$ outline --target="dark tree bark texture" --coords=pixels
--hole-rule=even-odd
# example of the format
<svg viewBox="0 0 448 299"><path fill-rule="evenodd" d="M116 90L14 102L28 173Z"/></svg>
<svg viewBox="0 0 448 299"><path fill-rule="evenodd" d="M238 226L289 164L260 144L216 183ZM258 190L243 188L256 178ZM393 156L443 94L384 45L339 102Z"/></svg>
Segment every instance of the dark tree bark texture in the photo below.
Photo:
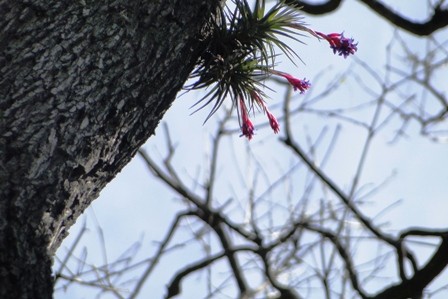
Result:
<svg viewBox="0 0 448 299"><path fill-rule="evenodd" d="M159 121L172 102L193 68L202 46L199 36L206 19L219 3L215 1L199 0L108 0L102 1L0 0L0 234L0 298L51 298L53 290L51 271L52 256L69 228L90 203L98 196L100 191L130 160L139 148L153 133Z"/></svg>

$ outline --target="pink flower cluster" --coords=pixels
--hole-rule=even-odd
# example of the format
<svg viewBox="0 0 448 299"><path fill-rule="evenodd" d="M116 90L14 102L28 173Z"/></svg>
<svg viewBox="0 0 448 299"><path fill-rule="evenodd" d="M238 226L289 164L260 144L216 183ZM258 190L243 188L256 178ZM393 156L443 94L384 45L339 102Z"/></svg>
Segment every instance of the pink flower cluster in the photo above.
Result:
<svg viewBox="0 0 448 299"><path fill-rule="evenodd" d="M239 136L245 136L249 140L251 140L254 134L255 127L249 117L248 110L244 101L244 99L241 95L239 101L239 106L240 126L242 134ZM259 106L265 113L269 121L270 126L276 135L280 131L280 127L278 122L275 116L270 112L265 103L265 102L257 91L253 90L250 94L251 101ZM298 90L303 94L311 85L308 80L305 79L301 80L296 78L289 74L272 70L271 73L284 77L292 85L295 91Z"/></svg>
<svg viewBox="0 0 448 299"><path fill-rule="evenodd" d="M329 42L331 50L332 48L334 53L347 58L349 55L353 55L357 50L357 45L352 38L346 38L343 34L335 33L325 34L307 29L300 25L295 25L295 28L303 29L309 32L319 38L323 38ZM239 136L244 136L251 140L254 135L255 128L249 117L249 113L244 100L243 96L240 96L239 103L239 116L240 126L242 134ZM249 93L250 102L257 104L265 113L269 121L269 123L274 132L277 133L281 130L278 122L274 115L269 111L259 93L255 90ZM294 89L294 91L298 91L302 94L312 86L309 81L305 78L301 80L292 76L292 75L282 72L274 70L269 70L270 73L285 78Z"/></svg>

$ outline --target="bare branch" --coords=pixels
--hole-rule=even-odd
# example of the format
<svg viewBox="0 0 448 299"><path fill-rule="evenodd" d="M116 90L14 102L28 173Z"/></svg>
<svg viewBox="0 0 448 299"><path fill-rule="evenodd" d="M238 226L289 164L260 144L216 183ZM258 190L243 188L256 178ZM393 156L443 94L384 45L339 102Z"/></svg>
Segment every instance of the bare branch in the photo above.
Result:
<svg viewBox="0 0 448 299"><path fill-rule="evenodd" d="M379 1L377 0L358 0L364 4L381 17L398 27L416 35L423 36L428 36L432 34L436 31L447 26L448 24L448 10L443 8L439 5L434 7L432 12L427 21L419 23L415 21L410 17L408 18L394 11ZM287 0L288 4L300 7L304 12L316 15L320 15L332 12L339 8L343 0L328 0L325 2L318 4L312 4L307 1L295 0Z"/></svg>
<svg viewBox="0 0 448 299"><path fill-rule="evenodd" d="M446 234L441 238L442 242L437 250L427 263L411 277L411 278L400 283L387 288L375 296L371 297L373 299L385 299L394 298L399 299L416 298L421 298L424 290L430 282L443 271L448 264L448 255L446 254L448 251L448 238Z"/></svg>
<svg viewBox="0 0 448 299"><path fill-rule="evenodd" d="M185 217L194 215L194 212L190 211L184 211L186 212L179 213L176 217L172 224L170 225L170 229L165 238L160 244L158 249L154 257L150 261L147 268L142 274L139 279L134 289L130 294L129 299L133 299L137 297L141 290L144 284L158 263L165 249L169 243L175 232L181 219Z"/></svg>
<svg viewBox="0 0 448 299"><path fill-rule="evenodd" d="M194 272L202 269L210 265L216 261L224 257L228 256L229 253L233 254L242 251L254 251L254 249L249 247L237 247L239 248L234 248L213 256L207 258L193 264L187 267L183 270L176 274L172 280L169 284L167 288L168 292L165 298L171 298L181 293L181 289L180 284L185 277Z"/></svg>

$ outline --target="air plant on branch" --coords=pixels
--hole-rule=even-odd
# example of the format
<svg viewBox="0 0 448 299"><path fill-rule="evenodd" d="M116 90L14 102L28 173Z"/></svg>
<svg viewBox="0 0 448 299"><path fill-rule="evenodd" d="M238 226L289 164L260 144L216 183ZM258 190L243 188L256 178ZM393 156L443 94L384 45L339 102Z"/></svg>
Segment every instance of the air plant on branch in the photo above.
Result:
<svg viewBox="0 0 448 299"><path fill-rule="evenodd" d="M289 40L303 43L298 39L306 34L328 41L335 54L346 57L356 52L357 46L353 39L345 38L343 34L333 33L327 35L308 28L304 22L299 8L287 5L284 1L279 1L270 8L266 9L265 0L256 0L252 8L246 0L233 0L234 6L232 10L228 5L220 10L218 17L211 20L209 25L210 33L206 40L206 47L199 60L196 68L190 76L197 80L186 89L190 90L208 88L208 93L192 106L199 110L211 104L212 107L206 121L219 109L225 99L229 98L232 102L237 111L242 136L252 139L255 129L249 115L256 108L265 113L274 132L278 133L280 129L279 124L275 117L268 109L265 102L266 94L262 91L265 87L265 81L271 76L284 77L295 89L303 93L312 86L307 79L299 79L289 74L275 69L276 65L275 60L279 54L275 51L283 53L293 62L297 59L301 60L298 55L285 41Z"/></svg>

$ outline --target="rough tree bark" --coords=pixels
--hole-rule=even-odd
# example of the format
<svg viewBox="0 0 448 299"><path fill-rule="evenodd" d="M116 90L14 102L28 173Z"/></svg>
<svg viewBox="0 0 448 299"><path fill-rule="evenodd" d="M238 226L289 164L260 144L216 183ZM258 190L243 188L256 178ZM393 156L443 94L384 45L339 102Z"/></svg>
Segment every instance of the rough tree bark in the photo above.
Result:
<svg viewBox="0 0 448 299"><path fill-rule="evenodd" d="M0 232L0 298L52 298L51 260L66 231L97 196L102 188L129 162L139 148L151 135L191 71L202 47L199 36L206 19L218 5L217 1L197 0L108 0L102 1L0 0Z"/></svg>

